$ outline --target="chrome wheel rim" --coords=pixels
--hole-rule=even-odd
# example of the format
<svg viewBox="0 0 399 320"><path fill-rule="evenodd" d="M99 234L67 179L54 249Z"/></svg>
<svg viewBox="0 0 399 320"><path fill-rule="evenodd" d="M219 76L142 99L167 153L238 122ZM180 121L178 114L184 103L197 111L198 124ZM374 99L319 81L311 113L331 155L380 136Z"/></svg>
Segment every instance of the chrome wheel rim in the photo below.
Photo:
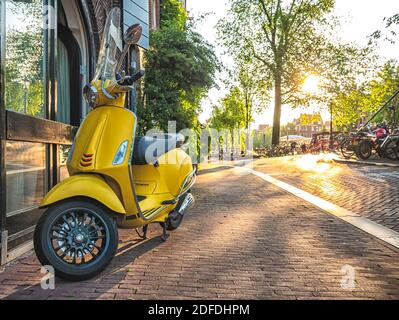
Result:
<svg viewBox="0 0 399 320"><path fill-rule="evenodd" d="M107 225L101 217L96 212L82 208L74 208L63 212L56 217L51 224L49 230L48 242L49 246L53 251L57 258L64 263L77 266L85 266L90 265L99 260L106 251L109 246L109 230Z"/></svg>

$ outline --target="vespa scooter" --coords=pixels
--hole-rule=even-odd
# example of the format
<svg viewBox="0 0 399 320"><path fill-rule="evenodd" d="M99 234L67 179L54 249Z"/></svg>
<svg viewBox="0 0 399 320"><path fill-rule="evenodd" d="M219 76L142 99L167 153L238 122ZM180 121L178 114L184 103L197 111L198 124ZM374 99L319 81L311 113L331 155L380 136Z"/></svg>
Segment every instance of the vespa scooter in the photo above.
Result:
<svg viewBox="0 0 399 320"><path fill-rule="evenodd" d="M67 165L70 177L57 185L47 194L41 205L46 210L37 225L34 235L34 247L38 258L43 265L49 265L54 267L56 275L67 280L78 281L94 277L106 268L116 254L118 247L118 228L137 230L141 238L146 238L148 224L159 223L162 227L162 240L167 241L167 231L176 230L181 223L184 215L194 202L194 198L190 191L196 178L191 159L183 149L185 137L178 135L135 137L137 122L136 115L124 107L126 95L129 91L134 90L134 85L143 75L142 71L133 76L126 76L124 72L119 73L130 47L137 44L141 36L142 29L140 25L133 25L126 32L124 36L125 47L123 49L120 25L120 10L116 8L111 11L106 22L100 53L94 80L84 88L84 97L92 108L80 127L71 150Z"/></svg>

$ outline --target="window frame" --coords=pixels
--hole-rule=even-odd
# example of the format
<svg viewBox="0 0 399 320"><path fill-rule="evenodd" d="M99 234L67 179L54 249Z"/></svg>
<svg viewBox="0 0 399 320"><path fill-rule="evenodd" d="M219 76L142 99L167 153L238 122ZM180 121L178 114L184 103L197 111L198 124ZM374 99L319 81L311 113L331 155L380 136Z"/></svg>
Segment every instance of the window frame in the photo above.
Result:
<svg viewBox="0 0 399 320"><path fill-rule="evenodd" d="M5 1L0 1L0 42L1 46L0 51L0 231L1 233L5 231L5 224L6 216L5 218L6 207L5 172L5 147L6 125L6 118L4 100L5 93L4 82L5 48L5 39L4 35L5 17Z"/></svg>

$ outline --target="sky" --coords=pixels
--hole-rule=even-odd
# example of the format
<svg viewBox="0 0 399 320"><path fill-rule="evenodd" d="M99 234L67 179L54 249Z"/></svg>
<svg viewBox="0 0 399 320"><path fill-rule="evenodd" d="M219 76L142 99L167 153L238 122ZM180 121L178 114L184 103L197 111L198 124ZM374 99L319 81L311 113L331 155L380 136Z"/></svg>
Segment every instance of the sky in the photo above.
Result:
<svg viewBox="0 0 399 320"><path fill-rule="evenodd" d="M384 24L383 19L391 16L399 12L399 0L336 0L336 5L335 14L341 17L341 29L338 30L340 39L345 42L353 42L361 46L365 46L368 41L367 37L375 31L383 28ZM222 56L224 49L217 45L217 33L215 27L219 19L224 17L228 8L228 0L187 0L187 7L192 16L196 16L202 13L211 13L204 22L197 26L197 30L210 42L215 45L216 53L221 59L221 61L229 67L234 67L233 62L228 58ZM216 104L218 100L226 94L226 90L223 84L219 84L220 89L212 89L209 93L208 97L203 101L203 111L200 117L201 122L207 120L210 116L212 104ZM387 59L395 59L399 60L399 42L394 45L387 43L382 43L378 50L378 54ZM273 114L273 107L271 104L264 113L255 116L255 122L253 126L255 128L260 124L272 124ZM282 115L282 124L285 124L299 117L299 115L305 111L302 109L293 110L288 106L283 106ZM329 118L327 110L320 110L320 107L314 107L315 110L309 109L305 112L321 111L323 117L326 122Z"/></svg>

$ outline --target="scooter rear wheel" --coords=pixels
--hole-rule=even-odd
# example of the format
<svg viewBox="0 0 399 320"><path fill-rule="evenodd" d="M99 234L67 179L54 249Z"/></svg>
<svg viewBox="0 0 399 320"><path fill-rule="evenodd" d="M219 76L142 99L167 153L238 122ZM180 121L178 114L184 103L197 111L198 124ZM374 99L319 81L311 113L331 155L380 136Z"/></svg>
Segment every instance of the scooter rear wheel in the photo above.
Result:
<svg viewBox="0 0 399 320"><path fill-rule="evenodd" d="M171 212L166 222L166 229L169 231L174 231L179 228L179 227L181 224L184 216L176 212Z"/></svg>
<svg viewBox="0 0 399 320"><path fill-rule="evenodd" d="M89 200L70 200L50 207L41 218L35 230L34 237L34 245L36 254L42 265L48 265L53 267L55 271L55 275L67 280L74 281L81 281L94 277L106 268L116 254L118 245L118 230L115 220L107 209Z"/></svg>

